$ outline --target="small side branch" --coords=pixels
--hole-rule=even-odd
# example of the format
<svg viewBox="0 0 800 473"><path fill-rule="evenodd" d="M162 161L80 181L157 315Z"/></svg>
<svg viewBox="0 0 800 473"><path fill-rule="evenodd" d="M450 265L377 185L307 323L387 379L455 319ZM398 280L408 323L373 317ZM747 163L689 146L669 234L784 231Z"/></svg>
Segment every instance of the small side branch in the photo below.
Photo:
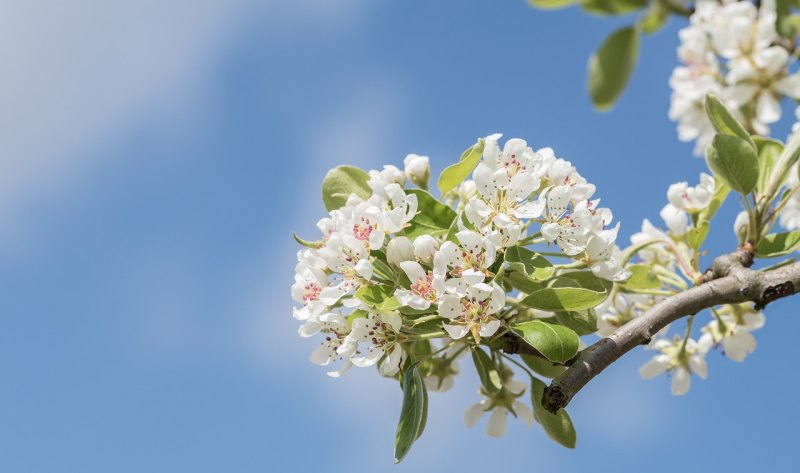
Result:
<svg viewBox="0 0 800 473"><path fill-rule="evenodd" d="M542 402L549 411L554 412L566 406L575 395L593 378L623 355L637 346L649 343L653 336L666 325L681 318L721 304L753 302L759 310L772 301L800 292L800 262L769 271L756 271L747 268L752 264L752 251L741 249L736 252L716 259L709 270L703 275L706 282L663 300L641 315L581 352L577 360L545 389Z"/></svg>

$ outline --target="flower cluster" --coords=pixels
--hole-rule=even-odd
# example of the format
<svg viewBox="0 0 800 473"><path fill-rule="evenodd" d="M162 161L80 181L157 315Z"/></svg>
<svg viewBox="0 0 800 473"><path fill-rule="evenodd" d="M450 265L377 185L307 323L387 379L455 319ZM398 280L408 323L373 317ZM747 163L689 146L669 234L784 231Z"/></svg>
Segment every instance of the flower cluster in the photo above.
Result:
<svg viewBox="0 0 800 473"><path fill-rule="evenodd" d="M700 216L712 203L717 183L713 177L703 173L694 188L685 181L671 185L667 193L669 203L659 212L668 231L661 230L645 218L641 231L631 236L632 246L628 251L638 259L632 263L647 272L656 283L630 293L620 292L597 307L599 335L605 336L642 314L666 297L683 291L702 279L698 266L699 253L696 245L690 245L689 232L696 232ZM672 374L672 394L681 396L689 391L692 374L705 379L709 371L704 357L712 347L722 346L724 354L733 361L742 361L755 350L756 342L751 333L764 325L764 316L748 303L723 305L717 309L711 309L712 319L700 329L701 335L697 340L691 338L691 320L684 335L668 336L670 326L666 326L655 335L647 348L659 352L640 369L641 376L647 380L661 373ZM735 227L739 233L748 223L748 214L744 211L737 219Z"/></svg>
<svg viewBox="0 0 800 473"><path fill-rule="evenodd" d="M701 155L714 136L714 129L703 108L703 98L710 93L720 97L751 131L761 134L769 133L769 125L781 118L780 99L784 96L800 99L800 75L790 72L792 57L785 47L779 44L776 26L775 0L761 2L760 8L747 1L733 1L699 0L689 26L679 32L681 43L678 49L678 56L682 64L675 69L670 79L672 94L669 118L678 122L678 138L683 141L696 140L695 154Z"/></svg>
<svg viewBox="0 0 800 473"><path fill-rule="evenodd" d="M363 367L376 365L382 375L407 381L416 372L425 391L448 391L459 371L458 359L470 350L482 371L496 373L496 386L479 390L485 399L468 410L465 419L472 426L484 411L492 411L488 430L491 436L503 435L507 414L521 417L528 425L533 424L533 412L518 399L527 391L524 383L512 380L513 374L497 347L500 336L536 314L556 325L555 313L536 310L535 302L527 307L517 282L503 279L511 263L516 265L528 293L552 284L588 284L600 303L614 281L623 281L631 274L622 266L616 240L619 225L610 228L612 213L593 198L596 187L581 176L570 162L557 157L550 148L534 150L522 139L510 139L501 147L499 133L482 139L470 149L472 177L447 188L440 201L427 192L430 170L427 156L407 155L404 171L391 165L366 173L348 165L331 171L322 186L330 214L316 224L322 235L315 241L296 240L306 246L298 252L292 295L295 302L294 317L302 323L298 333L304 337L320 336L320 343L310 358L317 365L336 365L328 374L336 378L352 366ZM568 261L557 266L529 249L529 245L551 249L548 254ZM545 270L539 280L526 273L536 259ZM579 348L576 336L565 341L576 352ZM454 166L468 166L463 160ZM580 277L569 275L580 270Z"/></svg>

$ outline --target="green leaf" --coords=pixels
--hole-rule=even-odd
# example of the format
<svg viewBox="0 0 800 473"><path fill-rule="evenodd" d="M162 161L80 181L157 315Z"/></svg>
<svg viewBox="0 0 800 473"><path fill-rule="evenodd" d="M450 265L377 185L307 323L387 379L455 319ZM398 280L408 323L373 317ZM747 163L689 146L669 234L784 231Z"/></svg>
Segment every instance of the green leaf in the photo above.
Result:
<svg viewBox="0 0 800 473"><path fill-rule="evenodd" d="M669 17L669 12L662 2L659 0L654 0L646 13L640 18L638 23L643 33L648 34L653 34L662 28L666 23Z"/></svg>
<svg viewBox="0 0 800 473"><path fill-rule="evenodd" d="M427 392L421 375L415 363L405 370L402 381L403 391L403 401L395 439L395 447L394 451L395 463L399 463L406 455L414 442L421 434L426 422L427 406Z"/></svg>
<svg viewBox="0 0 800 473"><path fill-rule="evenodd" d="M718 133L723 135L734 136L746 141L755 151L756 145L750 135L721 101L717 97L712 94L707 94L705 98L705 110L712 124Z"/></svg>
<svg viewBox="0 0 800 473"><path fill-rule="evenodd" d="M505 262L511 263L513 268L518 271L523 271L526 276L536 281L543 281L552 277L555 269L551 263L544 257L524 247L514 246L507 249L505 253ZM515 263L519 265L512 265Z"/></svg>
<svg viewBox="0 0 800 473"><path fill-rule="evenodd" d="M709 232L709 223L706 219L701 222L698 222L698 225L689 229L687 233L686 238L687 243L691 248L695 249L699 249L702 245L706 238Z"/></svg>
<svg viewBox="0 0 800 473"><path fill-rule="evenodd" d="M573 272L552 279L549 287L542 288L531 292L529 296L525 297L521 302L525 306L541 310L554 312L561 311L577 311L592 308L601 303L608 295L610 284L598 278L588 271L582 272Z"/></svg>
<svg viewBox="0 0 800 473"><path fill-rule="evenodd" d="M475 367L483 386L489 393L494 394L498 392L502 389L502 381L496 366L486 352L476 346L472 351L472 356Z"/></svg>
<svg viewBox="0 0 800 473"><path fill-rule="evenodd" d="M404 231L406 236L412 239L425 234L437 234L442 235L446 234L456 218L456 214L454 210L439 201L426 191L419 189L406 190L407 195L416 195L418 200L418 214L409 222L409 226Z"/></svg>
<svg viewBox="0 0 800 473"><path fill-rule="evenodd" d="M715 175L724 181L734 190L744 195L749 194L755 187L758 180L759 166L755 148L746 141L736 136L717 134L706 152L706 162Z"/></svg>
<svg viewBox="0 0 800 473"><path fill-rule="evenodd" d="M579 2L581 0L528 0L528 3L532 6L541 9L557 9L566 7Z"/></svg>
<svg viewBox="0 0 800 473"><path fill-rule="evenodd" d="M562 373L566 370L566 367L562 365L556 365L547 360L537 356L521 355L523 362L533 371L547 378L554 378Z"/></svg>
<svg viewBox="0 0 800 473"><path fill-rule="evenodd" d="M327 173L322 184L322 195L324 204L327 210L330 211L343 207L351 194L355 194L364 199L370 198L372 192L367 183L369 179L369 175L361 169L351 166L345 165L334 168Z"/></svg>
<svg viewBox="0 0 800 473"><path fill-rule="evenodd" d="M791 15L792 8L800 7L800 3L796 0L776 0L776 13L777 17L776 22L776 31L783 37L794 41L796 35L800 32L800 23L796 15Z"/></svg>
<svg viewBox="0 0 800 473"><path fill-rule="evenodd" d="M646 7L648 0L582 0L582 8L587 12L602 16L615 15L623 15Z"/></svg>
<svg viewBox="0 0 800 473"><path fill-rule="evenodd" d="M574 357L578 350L579 346L579 339L577 334L571 329L561 325L551 324L537 319L519 323L510 327L517 333L529 344L546 357L550 361L562 363Z"/></svg>
<svg viewBox="0 0 800 473"><path fill-rule="evenodd" d="M800 248L800 231L791 231L789 232L768 234L759 241L756 247L756 256L762 258L771 258L783 256L792 252Z"/></svg>
<svg viewBox="0 0 800 473"><path fill-rule="evenodd" d="M441 174L438 181L438 186L441 194L445 194L456 187L467 178L477 165L481 159L485 143L482 137L472 146L466 150L462 154L459 162L444 169Z"/></svg>
<svg viewBox="0 0 800 473"><path fill-rule="evenodd" d="M638 291L656 289L660 287L661 283L657 275L648 266L638 264L627 267L627 269L631 271L631 276L628 280L621 284L622 289L627 292L634 292Z"/></svg>
<svg viewBox="0 0 800 473"><path fill-rule="evenodd" d="M317 242L314 242L302 239L295 233L293 232L292 234L295 241L301 245L304 246L315 249L319 248L318 247Z"/></svg>
<svg viewBox="0 0 800 473"><path fill-rule="evenodd" d="M576 442L576 432L568 413L563 409L559 409L555 415L545 409L541 402L545 388L544 382L535 378L531 378L531 397L533 408L534 416L537 421L543 428L549 437L561 445L568 448L575 448Z"/></svg>
<svg viewBox="0 0 800 473"><path fill-rule="evenodd" d="M588 86L591 98L596 108L600 110L606 110L611 108L624 89L632 73L636 63L638 54L638 35L634 27L626 27L616 31L606 39L597 52L590 57L588 68L589 82Z"/></svg>
<svg viewBox="0 0 800 473"><path fill-rule="evenodd" d="M773 167L777 162L784 148L783 143L773 139L760 137L756 136L754 140L756 144L758 152L759 172L759 177L756 189L762 192L766 190Z"/></svg>
<svg viewBox="0 0 800 473"><path fill-rule="evenodd" d="M503 278L506 280L515 288L528 293L541 289L542 285L539 283L552 277L555 269L551 263L544 257L524 247L515 246L507 249L504 256L506 264L502 268Z"/></svg>
<svg viewBox="0 0 800 473"><path fill-rule="evenodd" d="M395 287L379 284L371 284L363 286L356 291L355 296L368 306L380 311L388 311L400 309L400 303L393 295Z"/></svg>
<svg viewBox="0 0 800 473"><path fill-rule="evenodd" d="M775 196L778 190L783 184L789 172L800 157L800 133L795 133L790 136L782 153L773 167L773 172L770 173L768 184L764 195L771 199Z"/></svg>
<svg viewBox="0 0 800 473"><path fill-rule="evenodd" d="M586 309L588 310L564 312L555 312L555 318L558 322L558 323L571 329L579 335L587 335L597 331L597 318L594 309Z"/></svg>

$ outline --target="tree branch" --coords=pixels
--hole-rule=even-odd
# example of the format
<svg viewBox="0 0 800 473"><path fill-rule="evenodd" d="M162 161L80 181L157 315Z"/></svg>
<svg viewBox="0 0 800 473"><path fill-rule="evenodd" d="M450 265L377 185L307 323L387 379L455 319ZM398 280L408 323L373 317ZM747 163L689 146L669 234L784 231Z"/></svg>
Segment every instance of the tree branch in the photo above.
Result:
<svg viewBox="0 0 800 473"><path fill-rule="evenodd" d="M709 270L705 272L701 284L659 302L643 314L622 326L612 333L581 352L577 360L545 389L542 402L546 409L554 413L567 405L570 401L589 381L623 355L637 346L648 344L656 333L668 324L683 317L720 304L754 302L758 311L773 301L800 292L800 262L769 271L756 271L747 268L752 264L752 249L746 247L716 259Z"/></svg>

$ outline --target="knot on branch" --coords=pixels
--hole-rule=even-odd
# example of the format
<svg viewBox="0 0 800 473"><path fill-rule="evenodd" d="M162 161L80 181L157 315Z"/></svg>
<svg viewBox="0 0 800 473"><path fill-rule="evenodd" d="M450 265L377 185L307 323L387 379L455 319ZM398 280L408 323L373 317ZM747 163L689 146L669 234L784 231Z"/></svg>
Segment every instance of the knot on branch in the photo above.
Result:
<svg viewBox="0 0 800 473"><path fill-rule="evenodd" d="M564 408L569 402L569 396L563 392L563 390L558 386L552 385L545 388L541 402L544 408L551 413L556 414L558 410Z"/></svg>
<svg viewBox="0 0 800 473"><path fill-rule="evenodd" d="M770 302L795 293L795 287L792 281L785 281L785 282L775 285L767 287L763 292L760 298L756 299L754 308L759 311L765 308Z"/></svg>
<svg viewBox="0 0 800 473"><path fill-rule="evenodd" d="M746 242L734 252L717 257L712 263L710 268L703 273L698 284L704 283L727 276L736 270L751 267L754 261L754 247L752 243Z"/></svg>

